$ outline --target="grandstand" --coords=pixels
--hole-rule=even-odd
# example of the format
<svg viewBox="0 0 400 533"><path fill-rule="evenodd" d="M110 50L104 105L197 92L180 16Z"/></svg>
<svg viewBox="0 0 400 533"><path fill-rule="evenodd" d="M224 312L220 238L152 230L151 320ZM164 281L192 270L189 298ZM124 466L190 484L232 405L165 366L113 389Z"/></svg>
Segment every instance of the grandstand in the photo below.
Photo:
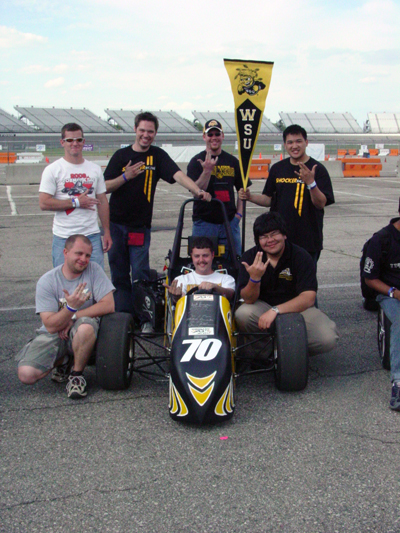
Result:
<svg viewBox="0 0 400 533"><path fill-rule="evenodd" d="M197 129L187 121L179 116L175 111L163 111L150 111L157 116L159 123L158 133L198 133ZM144 111L142 110L118 110L106 109L105 112L109 115L110 119L123 129L125 133L134 132L134 124L136 115Z"/></svg>
<svg viewBox="0 0 400 533"><path fill-rule="evenodd" d="M359 133L363 133L362 129L350 113L286 113L282 112L278 114L286 127L292 124L297 124L303 127L309 133L345 133L350 134Z"/></svg>
<svg viewBox="0 0 400 533"><path fill-rule="evenodd" d="M85 133L115 133L115 129L105 121L99 118L90 111L86 109L60 108L47 108L25 107L15 106L14 108L20 113L21 118L25 118L36 127L38 132L49 133L59 133L63 125L71 122L75 122L82 126Z"/></svg>
<svg viewBox="0 0 400 533"><path fill-rule="evenodd" d="M400 113L368 113L369 128L371 133L400 133Z"/></svg>
<svg viewBox="0 0 400 533"><path fill-rule="evenodd" d="M201 112L193 111L193 114L202 126L209 120L214 119L218 120L221 124L225 133L236 133L235 116L234 112ZM263 115L260 133L280 133L277 127L273 125L271 121Z"/></svg>
<svg viewBox="0 0 400 533"><path fill-rule="evenodd" d="M9 114L5 111L0 108L0 133L31 133L35 131L35 130L27 125L23 122L12 115Z"/></svg>

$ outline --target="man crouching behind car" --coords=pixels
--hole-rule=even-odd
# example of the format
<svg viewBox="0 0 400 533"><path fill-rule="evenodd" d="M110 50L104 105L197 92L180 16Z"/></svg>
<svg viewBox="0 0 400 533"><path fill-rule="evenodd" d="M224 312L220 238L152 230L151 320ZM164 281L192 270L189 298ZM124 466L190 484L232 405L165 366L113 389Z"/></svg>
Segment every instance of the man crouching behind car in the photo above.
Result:
<svg viewBox="0 0 400 533"><path fill-rule="evenodd" d="M87 386L83 372L95 346L101 316L114 312L113 285L99 265L90 261L92 250L91 241L84 235L77 234L69 237L66 241L64 251L64 263L46 273L39 279L36 289L36 313L40 315L43 325L37 332L37 336L20 351L16 358L18 362L18 378L25 384L33 384L46 376L53 370L52 380L60 383L67 382L67 394L69 398L78 399L87 396Z"/></svg>

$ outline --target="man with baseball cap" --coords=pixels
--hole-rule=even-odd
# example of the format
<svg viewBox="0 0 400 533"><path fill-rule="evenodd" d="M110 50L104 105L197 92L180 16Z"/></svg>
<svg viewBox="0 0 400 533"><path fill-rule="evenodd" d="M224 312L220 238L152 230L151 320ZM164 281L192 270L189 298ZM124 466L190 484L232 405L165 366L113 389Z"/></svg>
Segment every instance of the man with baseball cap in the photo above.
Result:
<svg viewBox="0 0 400 533"><path fill-rule="evenodd" d="M241 254L240 221L242 217L243 206L242 201L238 198L236 203L234 188L239 191L242 186L241 174L238 159L222 149L224 135L221 123L217 120L211 119L206 122L203 129L203 138L206 144L206 149L192 158L187 168L187 174L196 184L199 188L210 193L212 197L221 200L224 204L229 219L237 255ZM220 208L216 203L196 202L193 208L193 223L192 236L217 236L220 244L226 244L227 240L223 223L223 216Z"/></svg>

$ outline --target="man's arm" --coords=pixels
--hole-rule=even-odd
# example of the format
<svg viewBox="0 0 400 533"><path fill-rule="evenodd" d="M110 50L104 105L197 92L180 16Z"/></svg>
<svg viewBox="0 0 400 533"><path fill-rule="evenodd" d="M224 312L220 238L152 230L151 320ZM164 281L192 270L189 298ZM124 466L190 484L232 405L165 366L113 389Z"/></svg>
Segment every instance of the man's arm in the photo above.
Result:
<svg viewBox="0 0 400 533"><path fill-rule="evenodd" d="M279 314L292 313L299 313L313 306L315 302L316 292L311 290L309 291L305 291L301 293L293 299L286 302L278 305ZM277 313L272 309L270 309L262 315L259 319L259 323L258 324L260 329L266 329L270 328L277 316Z"/></svg>
<svg viewBox="0 0 400 533"><path fill-rule="evenodd" d="M271 197L264 194L253 194L247 189L245 192L243 188L239 190L239 199L242 200L250 201L250 202L260 206L267 207L271 206L271 202L272 198Z"/></svg>
<svg viewBox="0 0 400 533"><path fill-rule="evenodd" d="M315 180L315 174L317 167L315 164L311 170L303 163L301 161L299 164L300 168L300 172L295 171L295 174L299 176L304 183L308 186L312 186L312 190L311 188L310 191L311 200L314 206L318 209L323 209L327 203L327 199L325 195L319 188Z"/></svg>
<svg viewBox="0 0 400 533"><path fill-rule="evenodd" d="M369 279L364 277L365 282L367 286L379 293L388 296L388 292L391 287L382 281L378 279ZM394 292L393 293L393 297L399 300L400 300L400 290L396 288Z"/></svg>
<svg viewBox="0 0 400 533"><path fill-rule="evenodd" d="M129 181L135 178L139 175L144 172L145 163L142 161L136 163L132 165L131 161L129 161L125 168L125 171L115 178L105 181L106 187L106 192L111 193L115 191Z"/></svg>
<svg viewBox="0 0 400 533"><path fill-rule="evenodd" d="M109 214L109 205L106 193L101 193L96 195L96 198L101 202L98 206L98 213L104 233L103 238L103 251L108 252L112 245L112 241L110 233Z"/></svg>
<svg viewBox="0 0 400 533"><path fill-rule="evenodd" d="M258 251L251 266L244 261L242 262L249 276L248 284L241 289L241 296L246 304L253 304L258 300L260 292L260 288L261 280L267 268L270 261L269 262L269 258L265 263L262 261L263 257L263 253Z"/></svg>
<svg viewBox="0 0 400 533"><path fill-rule="evenodd" d="M211 195L208 193L200 189L189 177L179 170L173 176L174 180L178 183L183 187L190 191L193 195L203 200L211 201Z"/></svg>
<svg viewBox="0 0 400 533"><path fill-rule="evenodd" d="M87 294L83 293L83 289L86 284L79 284L75 291L70 295L66 292L66 298L68 306L73 309L78 309L77 312L71 311L64 307L57 312L41 312L40 315L44 325L49 333L56 333L72 325L72 317L75 313L77 319L85 316L90 317L99 317L114 312L115 308L113 294L113 290L107 294L98 302L87 308L80 310L79 309L87 299Z"/></svg>
<svg viewBox="0 0 400 533"><path fill-rule="evenodd" d="M200 164L202 168L202 172L198 178L194 182L200 189L207 190L212 173L218 161L218 157L213 159L210 152L206 151L206 156L204 161L200 159L197 160L199 164Z"/></svg>
<svg viewBox="0 0 400 533"><path fill-rule="evenodd" d="M40 192L39 195L39 206L41 210L46 211L64 211L69 209L73 209L72 198L63 200L55 199L51 194ZM89 189L82 194L78 196L73 198L79 200L79 208L95 210L94 206L100 204L100 201L96 198L92 198L88 196Z"/></svg>
<svg viewBox="0 0 400 533"><path fill-rule="evenodd" d="M223 286L210 282L204 281L199 284L199 289L208 290L214 290L219 294L225 297L229 300L233 299L234 294L234 290L230 288L224 288Z"/></svg>

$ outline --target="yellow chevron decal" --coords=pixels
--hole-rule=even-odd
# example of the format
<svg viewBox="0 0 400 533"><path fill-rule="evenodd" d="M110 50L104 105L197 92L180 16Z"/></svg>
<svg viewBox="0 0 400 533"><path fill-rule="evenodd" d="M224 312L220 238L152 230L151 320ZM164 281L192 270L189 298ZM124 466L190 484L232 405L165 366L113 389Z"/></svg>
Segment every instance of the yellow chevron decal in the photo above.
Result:
<svg viewBox="0 0 400 533"><path fill-rule="evenodd" d="M176 388L173 383L171 379L170 382L171 391L172 399L172 407L170 407L170 410L171 414L177 414L177 416L182 417L186 416L189 412L187 407L184 401ZM176 413L179 411L179 414Z"/></svg>
<svg viewBox="0 0 400 533"><path fill-rule="evenodd" d="M186 375L189 381L199 389L203 389L209 385L214 378L217 372L217 370L210 375L206 377L199 378L186 373Z"/></svg>
<svg viewBox="0 0 400 533"><path fill-rule="evenodd" d="M195 389L189 384L188 383L189 389L197 403L201 406L202 406L206 403L209 398L211 394L215 384L213 382L205 391L201 392Z"/></svg>
<svg viewBox="0 0 400 533"><path fill-rule="evenodd" d="M215 414L219 416L225 416L228 414L233 412L234 403L233 400L233 384L232 379L218 402L215 408Z"/></svg>
<svg viewBox="0 0 400 533"><path fill-rule="evenodd" d="M227 394L229 390L229 385L218 402L215 408L215 414L219 416L225 416L228 414L227 413L224 408L224 405Z"/></svg>

